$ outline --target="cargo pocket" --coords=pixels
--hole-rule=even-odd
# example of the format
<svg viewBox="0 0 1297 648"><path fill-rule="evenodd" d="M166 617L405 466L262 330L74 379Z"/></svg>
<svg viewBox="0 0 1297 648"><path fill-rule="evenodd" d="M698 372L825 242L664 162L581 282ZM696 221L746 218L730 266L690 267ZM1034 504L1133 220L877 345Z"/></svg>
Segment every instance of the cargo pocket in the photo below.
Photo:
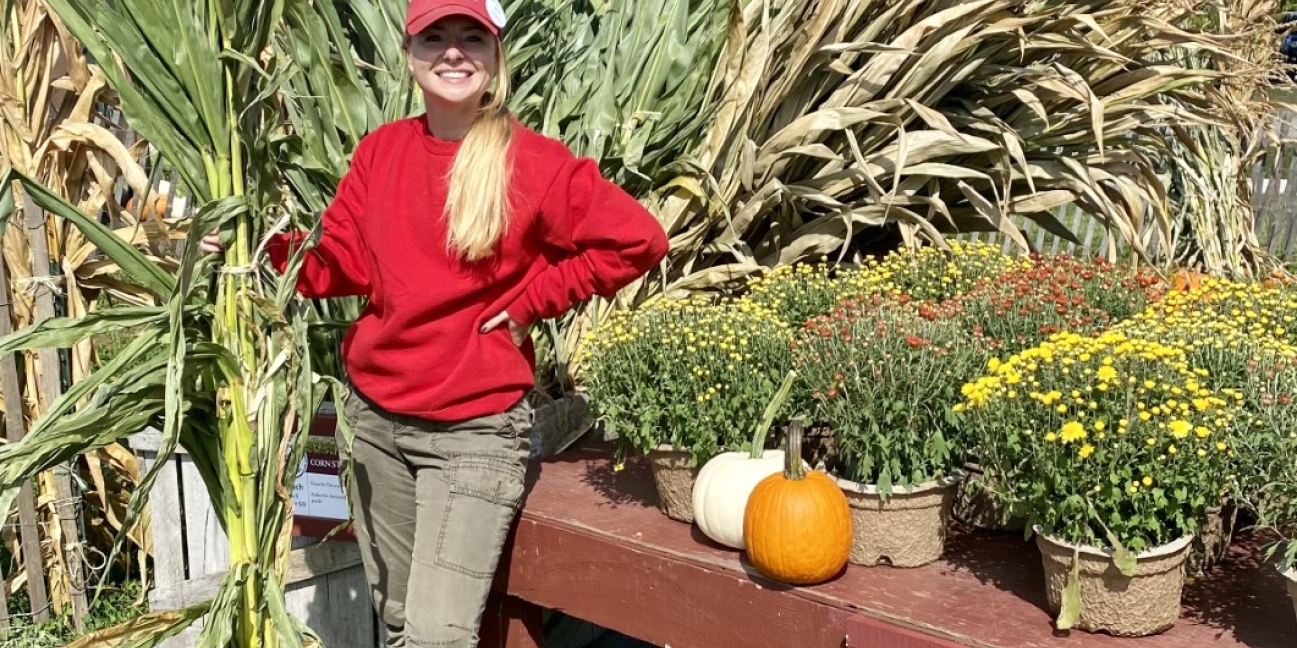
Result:
<svg viewBox="0 0 1297 648"><path fill-rule="evenodd" d="M493 577L510 526L520 504L524 489L524 467L512 458L477 455L457 457L449 462L447 476L450 483L450 491L435 555L437 565L475 578L489 579Z"/></svg>

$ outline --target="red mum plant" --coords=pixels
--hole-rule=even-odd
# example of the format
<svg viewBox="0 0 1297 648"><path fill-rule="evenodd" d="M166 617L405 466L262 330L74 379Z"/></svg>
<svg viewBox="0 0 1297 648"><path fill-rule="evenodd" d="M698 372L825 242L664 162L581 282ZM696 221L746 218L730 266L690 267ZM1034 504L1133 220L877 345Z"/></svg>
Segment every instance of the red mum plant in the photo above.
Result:
<svg viewBox="0 0 1297 648"><path fill-rule="evenodd" d="M1148 301L1147 289L1155 279L1152 275L1124 270L1101 259L1089 260L1061 254L1057 255L1033 255L1029 266L1010 270L991 280L984 280L963 295L939 304L923 304L919 311L927 319L959 319L978 346L1001 353L1013 353L1035 345L1055 333L1067 331L1083 334L1093 334L1143 310Z"/></svg>
<svg viewBox="0 0 1297 648"><path fill-rule="evenodd" d="M870 295L858 300L842 302L831 314L811 319L803 327L794 354L795 367L812 393L815 423L831 430L838 454L830 468L837 475L855 482L877 485L882 493L890 493L893 486L911 486L949 475L964 460L963 445L954 432L950 409L960 397L959 387L983 365L982 355L971 348L957 320L921 318L914 304L900 304L890 298Z"/></svg>

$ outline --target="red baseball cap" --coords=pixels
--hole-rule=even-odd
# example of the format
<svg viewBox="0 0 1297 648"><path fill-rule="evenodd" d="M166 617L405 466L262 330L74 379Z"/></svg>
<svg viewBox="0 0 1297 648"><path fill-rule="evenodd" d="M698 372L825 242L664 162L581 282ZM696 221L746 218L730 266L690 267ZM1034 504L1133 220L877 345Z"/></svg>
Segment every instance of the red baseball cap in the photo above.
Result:
<svg viewBox="0 0 1297 648"><path fill-rule="evenodd" d="M408 4L405 29L408 36L417 34L438 20L456 15L469 17L479 22L493 35L498 36L506 21L506 15L499 0L411 0Z"/></svg>

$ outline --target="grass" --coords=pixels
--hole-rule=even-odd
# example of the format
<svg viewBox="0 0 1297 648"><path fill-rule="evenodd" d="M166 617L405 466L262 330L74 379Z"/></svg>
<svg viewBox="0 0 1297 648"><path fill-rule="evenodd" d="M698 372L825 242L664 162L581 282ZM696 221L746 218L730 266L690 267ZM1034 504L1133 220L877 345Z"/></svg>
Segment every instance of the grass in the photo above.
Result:
<svg viewBox="0 0 1297 648"><path fill-rule="evenodd" d="M11 619L8 635L0 635L0 648L55 648L63 646L82 635L74 630L69 616L65 613L57 615L48 622L37 624L28 617L19 616ZM119 587L106 589L89 613L86 632L91 632L116 625L147 612L147 599L143 595L139 581L128 581ZM9 613L21 615L29 612L29 605L25 595L19 594L9 598Z"/></svg>

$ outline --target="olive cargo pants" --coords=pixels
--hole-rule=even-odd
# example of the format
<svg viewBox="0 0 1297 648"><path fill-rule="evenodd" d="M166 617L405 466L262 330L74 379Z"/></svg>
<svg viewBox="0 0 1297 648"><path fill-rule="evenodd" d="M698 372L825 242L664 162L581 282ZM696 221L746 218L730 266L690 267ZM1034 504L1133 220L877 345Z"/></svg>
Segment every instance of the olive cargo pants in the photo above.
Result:
<svg viewBox="0 0 1297 648"><path fill-rule="evenodd" d="M346 398L344 413L353 431L351 500L355 531L375 609L388 630L388 646L475 648L485 604L508 530L520 506L530 446L531 408L525 399L504 413L453 423L434 422L387 412L371 402L353 387ZM339 447L346 453L346 445L340 438Z"/></svg>

